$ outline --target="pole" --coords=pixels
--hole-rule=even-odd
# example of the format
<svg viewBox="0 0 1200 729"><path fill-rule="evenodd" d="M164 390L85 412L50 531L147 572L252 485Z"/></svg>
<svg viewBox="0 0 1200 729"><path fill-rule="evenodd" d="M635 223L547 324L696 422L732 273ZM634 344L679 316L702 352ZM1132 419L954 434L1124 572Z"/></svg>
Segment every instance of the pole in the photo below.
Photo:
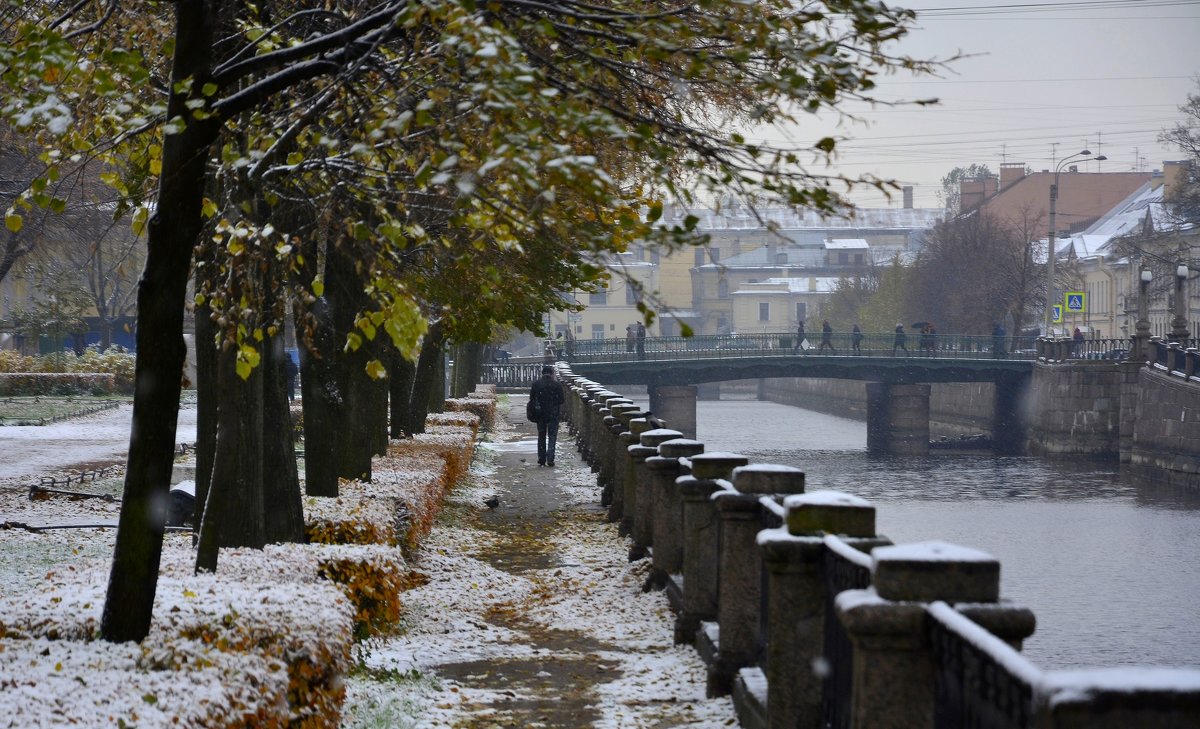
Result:
<svg viewBox="0 0 1200 729"><path fill-rule="evenodd" d="M1186 284L1188 273L1188 267L1182 262L1177 265L1176 271L1174 305L1174 316L1172 324L1171 340L1186 346L1189 335L1187 316Z"/></svg>
<svg viewBox="0 0 1200 729"><path fill-rule="evenodd" d="M1055 249L1056 227L1056 207L1058 191L1059 172L1056 168L1054 179L1050 188L1047 275L1047 303L1046 303L1044 336L1051 336L1053 319L1053 310L1055 303L1055 271L1056 253Z"/></svg>

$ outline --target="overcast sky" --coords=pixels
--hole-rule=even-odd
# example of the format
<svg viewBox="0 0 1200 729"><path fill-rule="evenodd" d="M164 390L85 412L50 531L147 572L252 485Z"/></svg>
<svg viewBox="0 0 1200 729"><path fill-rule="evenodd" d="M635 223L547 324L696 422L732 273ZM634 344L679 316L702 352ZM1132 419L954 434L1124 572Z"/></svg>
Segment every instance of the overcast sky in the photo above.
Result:
<svg viewBox="0 0 1200 729"><path fill-rule="evenodd" d="M887 77L881 81L877 96L885 101L937 97L941 102L933 108L848 107L867 122L831 130L832 121L796 129L792 137L808 144L833 130L854 138L842 144L837 168L848 175L872 174L914 186L916 207L939 206L940 179L953 168L979 162L998 172L1001 162L1022 162L1035 170L1052 169L1056 162L1085 148L1109 160L1081 165L1081 171L1121 171L1161 169L1164 160L1181 158L1180 151L1158 144L1158 135L1183 117L1178 110L1189 93L1200 93L1200 0L1027 0L1021 4L991 0L907 0L907 7L918 11L917 27L899 48L913 57L948 57L960 52L971 57L958 60L942 78ZM900 205L873 191L851 196L861 206Z"/></svg>

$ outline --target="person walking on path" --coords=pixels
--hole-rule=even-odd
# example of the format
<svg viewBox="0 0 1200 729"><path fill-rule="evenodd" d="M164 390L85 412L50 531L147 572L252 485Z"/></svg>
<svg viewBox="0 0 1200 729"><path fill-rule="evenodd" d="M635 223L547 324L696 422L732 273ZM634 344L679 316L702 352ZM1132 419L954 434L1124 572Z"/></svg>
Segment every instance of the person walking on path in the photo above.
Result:
<svg viewBox="0 0 1200 729"><path fill-rule="evenodd" d="M906 356L912 356L906 346L906 334L902 323L897 323L895 330L892 354L892 356L896 356L896 352L897 348L904 350Z"/></svg>
<svg viewBox="0 0 1200 729"><path fill-rule="evenodd" d="M796 354L801 348L805 348L806 340L805 324L803 320L798 322L795 340L793 344L792 353Z"/></svg>
<svg viewBox="0 0 1200 729"><path fill-rule="evenodd" d="M631 353L635 351L636 335L633 325L632 324L627 326L626 331L626 352Z"/></svg>
<svg viewBox="0 0 1200 729"><path fill-rule="evenodd" d="M646 330L645 326L642 322L638 322L636 329L636 349L639 359L645 359Z"/></svg>
<svg viewBox="0 0 1200 729"><path fill-rule="evenodd" d="M860 327L858 323L855 323L852 328L852 349L855 355L862 355L861 344L863 339L863 335Z"/></svg>
<svg viewBox="0 0 1200 729"><path fill-rule="evenodd" d="M827 347L836 355L837 351L833 346L831 341L833 332L832 325L825 319L822 324L822 336L819 351L823 351Z"/></svg>
<svg viewBox="0 0 1200 729"><path fill-rule="evenodd" d="M294 401L295 397L295 391L299 370L298 366L290 354L285 352L284 357L285 375L288 398L289 401Z"/></svg>
<svg viewBox="0 0 1200 729"><path fill-rule="evenodd" d="M993 328L992 334L993 342L993 358L1006 358L1005 345L1005 341L1006 331L1002 324L995 322Z"/></svg>
<svg viewBox="0 0 1200 729"><path fill-rule="evenodd" d="M561 383L554 376L554 369L547 365L542 368L542 377L532 385L529 396L531 400L536 402L538 439L538 465L553 467L555 463L555 452L559 425L560 411L565 399Z"/></svg>

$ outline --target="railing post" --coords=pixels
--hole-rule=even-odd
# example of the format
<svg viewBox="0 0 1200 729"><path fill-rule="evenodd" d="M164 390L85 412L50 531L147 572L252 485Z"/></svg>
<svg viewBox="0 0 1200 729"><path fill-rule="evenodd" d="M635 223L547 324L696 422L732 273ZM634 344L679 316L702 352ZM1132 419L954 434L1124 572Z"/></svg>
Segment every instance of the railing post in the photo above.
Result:
<svg viewBox="0 0 1200 729"><path fill-rule="evenodd" d="M873 551L873 589L842 591L836 602L837 613L853 645L853 665L851 729L934 729L934 665L925 624L925 603L937 600L973 603L995 603L999 595L999 562L986 553L940 541L878 548Z"/></svg>
<svg viewBox="0 0 1200 729"><path fill-rule="evenodd" d="M653 428L640 433L640 444L636 453L631 446L631 453L634 460L635 480L635 502L637 506L634 510L633 517L631 559L644 557L646 549L654 545L655 487L656 474L652 470L649 462L651 458L658 458L659 445L664 442L681 438L683 434L679 431L665 428Z"/></svg>
<svg viewBox="0 0 1200 729"><path fill-rule="evenodd" d="M864 552L891 542L875 533L875 509L870 503L856 496L827 491L785 497L785 524L781 528L761 531L757 540L767 573L766 630L767 639L763 682L756 681L754 668L741 670L735 686L735 703L741 717L753 685L764 682L767 688L766 705L767 726L773 729L815 729L823 725L821 713L823 678L815 666L824 659L826 607L823 534L837 534L848 544Z"/></svg>
<svg viewBox="0 0 1200 729"><path fill-rule="evenodd" d="M653 537L651 586L670 585L671 576L680 573L682 569L682 499L675 481L685 473L684 460L703 452L705 446L699 441L684 439L675 439L658 444L658 456L649 457L646 462L653 480L651 489L653 494ZM681 599L681 592L668 590L668 597L677 596ZM675 610L681 609L681 605L675 604ZM671 600L676 604L681 600Z"/></svg>
<svg viewBox="0 0 1200 729"><path fill-rule="evenodd" d="M653 428L643 416L645 414L640 412L628 422L629 430L621 435L624 446L625 465L624 499L622 516L619 533L631 536L633 540L629 555L630 562L644 558L647 544L638 542L634 531L635 517L640 508L638 483L642 476L645 458L656 453L656 449L641 445L641 435Z"/></svg>
<svg viewBox="0 0 1200 729"><path fill-rule="evenodd" d="M609 513L609 520L618 523L620 536L629 535L631 523L631 500L633 489L633 475L629 447L637 443L638 435L633 431L634 423L643 413L641 406L632 404L630 407L619 407L613 410L617 421L612 428L616 438L614 442L614 469L613 506ZM640 420L640 425L646 428L645 421Z"/></svg>
<svg viewBox="0 0 1200 729"><path fill-rule="evenodd" d="M608 473L601 501L607 496L609 509L606 516L609 522L620 522L624 499L624 465L625 459L622 452L624 448L621 436L627 429L621 418L622 413L639 412L641 407L631 403L616 403L609 406L610 415L604 418L605 441L604 462L601 472L602 476Z"/></svg>
<svg viewBox="0 0 1200 729"><path fill-rule="evenodd" d="M707 694L711 697L730 693L737 670L758 663L762 650L760 639L760 619L764 586L762 557L756 545L757 534L763 529L767 498L780 503L786 495L804 493L805 474L797 468L771 465L748 465L735 470L733 474L734 490L717 492L713 497L720 522L718 569L717 633L708 661ZM698 639L698 647L706 643L703 633ZM782 519L776 516L774 524L781 523Z"/></svg>
<svg viewBox="0 0 1200 729"><path fill-rule="evenodd" d="M1185 363L1184 374L1186 378L1192 378L1196 373L1196 361L1198 350L1190 347L1185 350Z"/></svg>
<svg viewBox="0 0 1200 729"><path fill-rule="evenodd" d="M731 453L715 452L699 454L691 458L692 474L678 478L677 487L681 493L683 508L683 558L682 577L683 581L682 608L675 621L675 643L692 643L702 622L716 619L717 604L719 523L711 496L718 491L732 489L732 485L728 480L734 468L748 464L747 457Z"/></svg>

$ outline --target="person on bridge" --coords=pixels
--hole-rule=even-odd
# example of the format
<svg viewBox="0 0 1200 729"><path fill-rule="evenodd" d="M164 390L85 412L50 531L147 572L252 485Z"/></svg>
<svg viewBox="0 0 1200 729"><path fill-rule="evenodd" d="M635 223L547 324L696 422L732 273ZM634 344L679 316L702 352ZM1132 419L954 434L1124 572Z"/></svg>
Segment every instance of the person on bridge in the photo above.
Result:
<svg viewBox="0 0 1200 729"><path fill-rule="evenodd" d="M861 345L863 338L864 338L860 327L858 323L855 323L852 328L852 335L851 339L852 343L852 349L855 355L862 355Z"/></svg>
<svg viewBox="0 0 1200 729"><path fill-rule="evenodd" d="M645 351L647 330L642 322L638 322L636 329L636 349L639 359L645 359L646 349Z"/></svg>
<svg viewBox="0 0 1200 729"><path fill-rule="evenodd" d="M836 356L837 352L833 346L831 341L833 330L828 320L824 320L822 324L822 336L819 348L819 352L824 350L827 346Z"/></svg>
<svg viewBox="0 0 1200 729"><path fill-rule="evenodd" d="M910 356L910 353L906 346L906 334L902 323L897 323L895 330L892 354L892 356L896 356L896 352L897 348L903 349L906 356Z"/></svg>
<svg viewBox="0 0 1200 729"><path fill-rule="evenodd" d="M800 320L797 325L797 329L795 339L793 343L792 353L795 354L803 348L807 349L805 326L804 321Z"/></svg>
<svg viewBox="0 0 1200 729"><path fill-rule="evenodd" d="M1005 343L1006 331L1002 324L995 322L993 328L992 334L993 342L993 358L1006 358Z"/></svg>
<svg viewBox="0 0 1200 729"><path fill-rule="evenodd" d="M1080 357L1085 339L1084 335L1079 327L1075 327L1072 336L1072 356L1077 358Z"/></svg>
<svg viewBox="0 0 1200 729"><path fill-rule="evenodd" d="M561 407L565 400L562 384L554 378L554 368L546 364L542 369L542 377L532 385L529 397L538 403L537 411L538 451L538 465L553 467L555 463L555 453Z"/></svg>
<svg viewBox="0 0 1200 729"><path fill-rule="evenodd" d="M633 324L629 324L626 329L626 352L631 353L635 351L636 335Z"/></svg>

